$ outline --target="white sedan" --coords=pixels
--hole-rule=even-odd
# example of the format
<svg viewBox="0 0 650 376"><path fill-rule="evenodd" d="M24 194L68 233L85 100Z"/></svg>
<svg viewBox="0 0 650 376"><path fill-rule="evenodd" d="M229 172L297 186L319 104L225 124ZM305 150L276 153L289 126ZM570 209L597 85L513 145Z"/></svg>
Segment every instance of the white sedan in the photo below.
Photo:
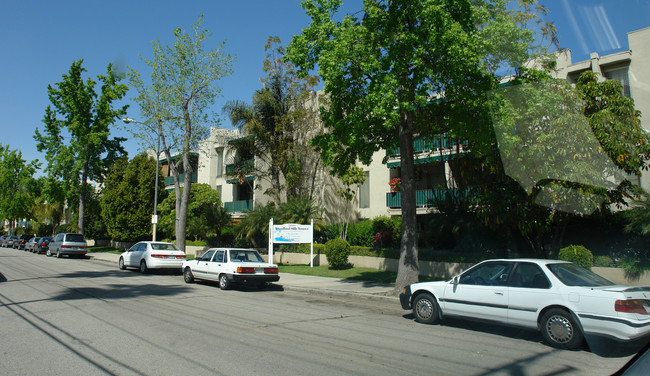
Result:
<svg viewBox="0 0 650 376"><path fill-rule="evenodd" d="M274 264L267 263L257 251L249 249L229 248L211 248L205 252L202 256L193 260L185 262L182 267L185 283L191 283L196 279L201 279L217 281L221 289L228 289L234 284L253 284L261 288L265 287L269 282L275 282L279 280L278 267Z"/></svg>
<svg viewBox="0 0 650 376"><path fill-rule="evenodd" d="M412 311L416 321L435 324L444 316L458 316L471 319L488 320L505 324L531 328L540 330L545 341L553 347L575 349L582 345L585 334L604 336L623 341L633 340L650 334L650 286L640 287L618 286L594 273L569 262L554 260L524 259L485 260L448 281L426 282L416 283L406 287L400 295L400 301L403 308Z"/></svg>
<svg viewBox="0 0 650 376"><path fill-rule="evenodd" d="M186 260L186 256L184 252L176 248L176 246L170 243L162 242L144 241L136 244L120 255L118 262L119 269L124 270L128 267L138 267L142 273L146 273L150 269L176 269L180 270L183 264Z"/></svg>

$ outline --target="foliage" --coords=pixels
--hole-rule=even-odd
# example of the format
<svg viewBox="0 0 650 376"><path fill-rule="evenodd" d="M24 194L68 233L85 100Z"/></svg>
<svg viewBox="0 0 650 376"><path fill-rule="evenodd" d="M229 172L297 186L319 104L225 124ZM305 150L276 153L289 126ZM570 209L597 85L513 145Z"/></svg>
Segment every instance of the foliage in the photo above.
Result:
<svg viewBox="0 0 650 376"><path fill-rule="evenodd" d="M222 229L230 225L231 221L231 217L226 211L220 198L218 191L214 190L207 184L203 184L197 183L192 190L190 197L187 232L188 236L198 240L202 240L206 241L209 238L219 238ZM170 195L160 204L159 209L160 213L159 220L160 229L168 235L172 235L174 231L174 225L176 221L175 201L176 195Z"/></svg>
<svg viewBox="0 0 650 376"><path fill-rule="evenodd" d="M348 266L348 258L350 254L350 247L349 243L345 240L338 238L328 241L325 245L325 252L328 263L332 269L340 269L344 268Z"/></svg>
<svg viewBox="0 0 650 376"><path fill-rule="evenodd" d="M570 245L561 249L558 255L559 260L569 261L574 263L587 269L591 269L593 265L593 256L591 252L583 246L577 245Z"/></svg>
<svg viewBox="0 0 650 376"><path fill-rule="evenodd" d="M313 219L314 221L314 232L319 231L324 225L321 219L321 215L322 209L314 204L313 200L308 198L290 197L287 202L281 205L279 209L279 223L310 224Z"/></svg>
<svg viewBox="0 0 650 376"><path fill-rule="evenodd" d="M90 189L88 181L102 182L109 166L125 152L121 144L125 139L119 138L109 139L111 125L126 114L127 105L117 109L113 108L114 102L121 101L128 89L126 85L118 83L121 78L113 71L112 63L108 65L105 75L98 75L97 79L101 84L99 95L95 89L97 82L89 78L84 82L82 76L86 69L82 67L83 59L72 63L68 73L63 75L63 80L53 86L48 84L48 96L51 103L46 109L43 121L45 126L43 135L37 128L34 135L38 151L45 151L47 163L46 171L50 178L61 180L68 203L78 200L78 218L77 231L83 234L86 199Z"/></svg>
<svg viewBox="0 0 650 376"><path fill-rule="evenodd" d="M359 186L365 182L365 171L360 167L356 166L352 166L340 177L340 186L337 190L337 195L342 201L338 206L339 225L338 224L339 231L338 238L347 239L350 219L353 213L350 203L357 196Z"/></svg>
<svg viewBox="0 0 650 376"><path fill-rule="evenodd" d="M220 79L231 74L232 57L223 52L224 42L211 49L206 45L210 34L207 30L203 29L203 16L200 16L190 32L185 32L179 27L174 30L175 42L170 46L162 46L159 40L153 42L153 59L144 61L151 69L150 85L146 85L138 72L130 67L129 78L132 87L137 90L138 95L134 100L140 105L140 112L147 120L143 122L136 122L129 130L147 146L155 145L154 141L160 139L161 149L167 158L171 173L174 178L175 210L178 220L174 225L177 247L184 249L192 183L190 179L185 179L182 190L179 176L183 173L190 177L195 171L189 154L197 147L198 141L204 138L209 130L208 125L215 120L210 117L208 111L222 91L216 84ZM177 151L181 160L177 163L171 156Z"/></svg>
<svg viewBox="0 0 650 376"><path fill-rule="evenodd" d="M622 214L627 223L625 227L626 232L643 236L647 236L650 235L650 197L647 193L632 202L632 208L623 212Z"/></svg>
<svg viewBox="0 0 650 376"><path fill-rule="evenodd" d="M348 230L348 234L347 239L349 243L359 246L372 247L373 245L373 238L375 234L373 230L373 225L372 221L368 220L362 220L364 221L354 222L349 224Z"/></svg>
<svg viewBox="0 0 650 376"><path fill-rule="evenodd" d="M136 156L130 161L125 157L119 160L110 168L102 191L101 204L101 214L106 225L108 234L113 239L119 241L138 241L150 238L152 229L151 216L153 212L155 191L155 177L156 161L142 152ZM161 174L158 183L160 187L165 185ZM161 200L166 196L163 190L157 199Z"/></svg>
<svg viewBox="0 0 650 376"><path fill-rule="evenodd" d="M597 255L599 256L594 256L593 266L598 267L615 267L615 263L613 259L609 256L603 255Z"/></svg>
<svg viewBox="0 0 650 376"><path fill-rule="evenodd" d="M32 210L35 198L34 192L33 175L39 166L38 160L28 163L22 159L22 153L17 150L10 150L8 146L4 146L0 144L0 220L9 220L9 232L12 232L15 221L24 218L30 219L33 217Z"/></svg>
<svg viewBox="0 0 650 376"><path fill-rule="evenodd" d="M305 0L302 5L313 22L299 35L295 36L287 50L287 58L305 72L318 68L331 104L328 108L321 108L322 119L328 131L317 137L314 142L324 161L339 176L345 175L350 166L360 162L369 166L374 152L400 145L403 233L396 291L418 280L418 256L413 147L414 137L440 133L455 125L475 125L475 117L482 117L485 100L481 93L498 84L493 72L505 66L518 67L529 58L534 35L526 26L537 15L530 11L535 1L524 1L524 11L506 9L506 1L432 0L424 3L418 0L391 2L376 0L364 1L363 18L349 15L339 21L337 15L341 0ZM440 93L445 93L445 99L433 102L431 98Z"/></svg>
<svg viewBox="0 0 650 376"><path fill-rule="evenodd" d="M239 101L228 101L222 110L228 115L234 125L250 137L249 142L235 143L240 155L251 153L265 169L252 171L256 177L269 180L271 187L267 193L272 197L275 205L279 206L283 201L283 196L289 197L302 196L312 198L314 189L313 182L319 163L317 156L308 145L306 136L314 129L315 115L316 109L309 106L311 90L317 82L316 78L308 76L304 78L298 77L294 66L284 60L285 52L278 37L269 37L265 45L266 57L262 66L266 76L262 81L264 87L253 94L252 105Z"/></svg>
<svg viewBox="0 0 650 376"><path fill-rule="evenodd" d="M247 214L235 227L235 231L237 235L237 239L247 239L254 248L263 248L268 246L268 231L270 219L278 216L278 210L271 201L264 206L254 206Z"/></svg>

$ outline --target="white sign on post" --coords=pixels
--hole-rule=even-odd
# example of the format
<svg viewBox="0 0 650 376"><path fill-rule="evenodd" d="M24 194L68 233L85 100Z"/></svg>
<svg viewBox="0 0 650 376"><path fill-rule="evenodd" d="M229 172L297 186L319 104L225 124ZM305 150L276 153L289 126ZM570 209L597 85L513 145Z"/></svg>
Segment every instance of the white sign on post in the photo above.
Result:
<svg viewBox="0 0 650 376"><path fill-rule="evenodd" d="M310 225L292 224L273 225L273 219L271 218L269 226L269 262L273 263L273 243L284 244L292 244L311 243L311 249L310 266L313 267L313 219Z"/></svg>

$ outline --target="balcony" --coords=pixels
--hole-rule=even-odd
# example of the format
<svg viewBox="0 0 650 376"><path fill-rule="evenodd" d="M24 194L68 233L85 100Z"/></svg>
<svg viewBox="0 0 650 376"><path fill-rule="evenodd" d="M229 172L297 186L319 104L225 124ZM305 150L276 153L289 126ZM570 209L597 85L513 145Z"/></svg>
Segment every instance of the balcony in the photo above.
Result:
<svg viewBox="0 0 650 376"><path fill-rule="evenodd" d="M448 189L434 189L420 190L416 191L416 207L434 207L433 202L444 199L448 191L456 198L460 196L462 192L465 197L471 197L475 189L470 187L461 189L456 188L447 190ZM390 208L401 208L401 192L390 192L386 194L386 206Z"/></svg>
<svg viewBox="0 0 650 376"><path fill-rule="evenodd" d="M238 174L237 168L239 167L240 168L242 173L244 174L248 174L254 170L254 159L248 159L250 160L245 160L235 163L226 165L226 174L230 176Z"/></svg>
<svg viewBox="0 0 650 376"><path fill-rule="evenodd" d="M224 202L224 207L228 213L243 212L252 209L253 204L253 200L242 200L242 201Z"/></svg>
<svg viewBox="0 0 650 376"><path fill-rule="evenodd" d="M164 177L164 182L165 186L173 186L174 184L174 176ZM196 172L192 174L192 183L196 183L197 181L198 174ZM180 183L184 183L185 179L185 175L184 173L179 175L179 181Z"/></svg>

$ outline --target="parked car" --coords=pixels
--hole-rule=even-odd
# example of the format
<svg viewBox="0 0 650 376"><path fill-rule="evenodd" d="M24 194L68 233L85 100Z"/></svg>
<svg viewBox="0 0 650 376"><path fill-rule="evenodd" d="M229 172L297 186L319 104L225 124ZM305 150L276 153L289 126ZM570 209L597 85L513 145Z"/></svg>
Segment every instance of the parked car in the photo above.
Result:
<svg viewBox="0 0 650 376"><path fill-rule="evenodd" d="M582 345L585 334L605 336L624 341L633 340L650 335L650 286L642 287L619 286L592 272L569 262L554 260L512 259L508 260L487 260L477 264L449 281L426 282L416 283L406 287L400 295L400 301L403 309L411 309L416 320L423 323L435 324L447 316L458 316L471 319L485 320L540 330L545 342L554 347L570 349L576 349Z"/></svg>
<svg viewBox="0 0 650 376"><path fill-rule="evenodd" d="M200 257L184 263L182 268L185 282L190 284L196 279L201 279L217 281L221 289L228 289L234 284L254 284L261 288L272 282L277 282L280 278L277 265L273 264L267 263L257 251L248 249L211 248Z"/></svg>
<svg viewBox="0 0 650 376"><path fill-rule="evenodd" d="M39 242L40 238L41 237L31 237L25 244L24 249L25 251L34 252L34 246Z"/></svg>
<svg viewBox="0 0 650 376"><path fill-rule="evenodd" d="M25 245L34 235L32 234L22 234L13 242L12 247L15 249L24 249Z"/></svg>
<svg viewBox="0 0 650 376"><path fill-rule="evenodd" d="M19 237L15 236L12 235L5 239L3 243L3 247L9 248L13 248L13 244L18 238Z"/></svg>
<svg viewBox="0 0 650 376"><path fill-rule="evenodd" d="M41 253L46 253L48 249L50 243L52 239L52 237L41 237L37 243L35 243L34 248L33 246L32 252L40 254Z"/></svg>
<svg viewBox="0 0 650 376"><path fill-rule="evenodd" d="M10 236L8 235L4 235L0 236L0 247L4 247L4 244L5 240Z"/></svg>
<svg viewBox="0 0 650 376"><path fill-rule="evenodd" d="M87 242L83 235L74 233L58 233L50 242L46 254L48 256L56 255L57 259L65 255L72 257L84 257L87 252Z"/></svg>
<svg viewBox="0 0 650 376"><path fill-rule="evenodd" d="M118 262L119 269L124 270L128 267L138 267L142 273L146 273L150 269L177 269L180 271L184 261L186 260L186 256L184 252L176 248L176 246L170 243L162 242L145 241L135 244L120 255Z"/></svg>

